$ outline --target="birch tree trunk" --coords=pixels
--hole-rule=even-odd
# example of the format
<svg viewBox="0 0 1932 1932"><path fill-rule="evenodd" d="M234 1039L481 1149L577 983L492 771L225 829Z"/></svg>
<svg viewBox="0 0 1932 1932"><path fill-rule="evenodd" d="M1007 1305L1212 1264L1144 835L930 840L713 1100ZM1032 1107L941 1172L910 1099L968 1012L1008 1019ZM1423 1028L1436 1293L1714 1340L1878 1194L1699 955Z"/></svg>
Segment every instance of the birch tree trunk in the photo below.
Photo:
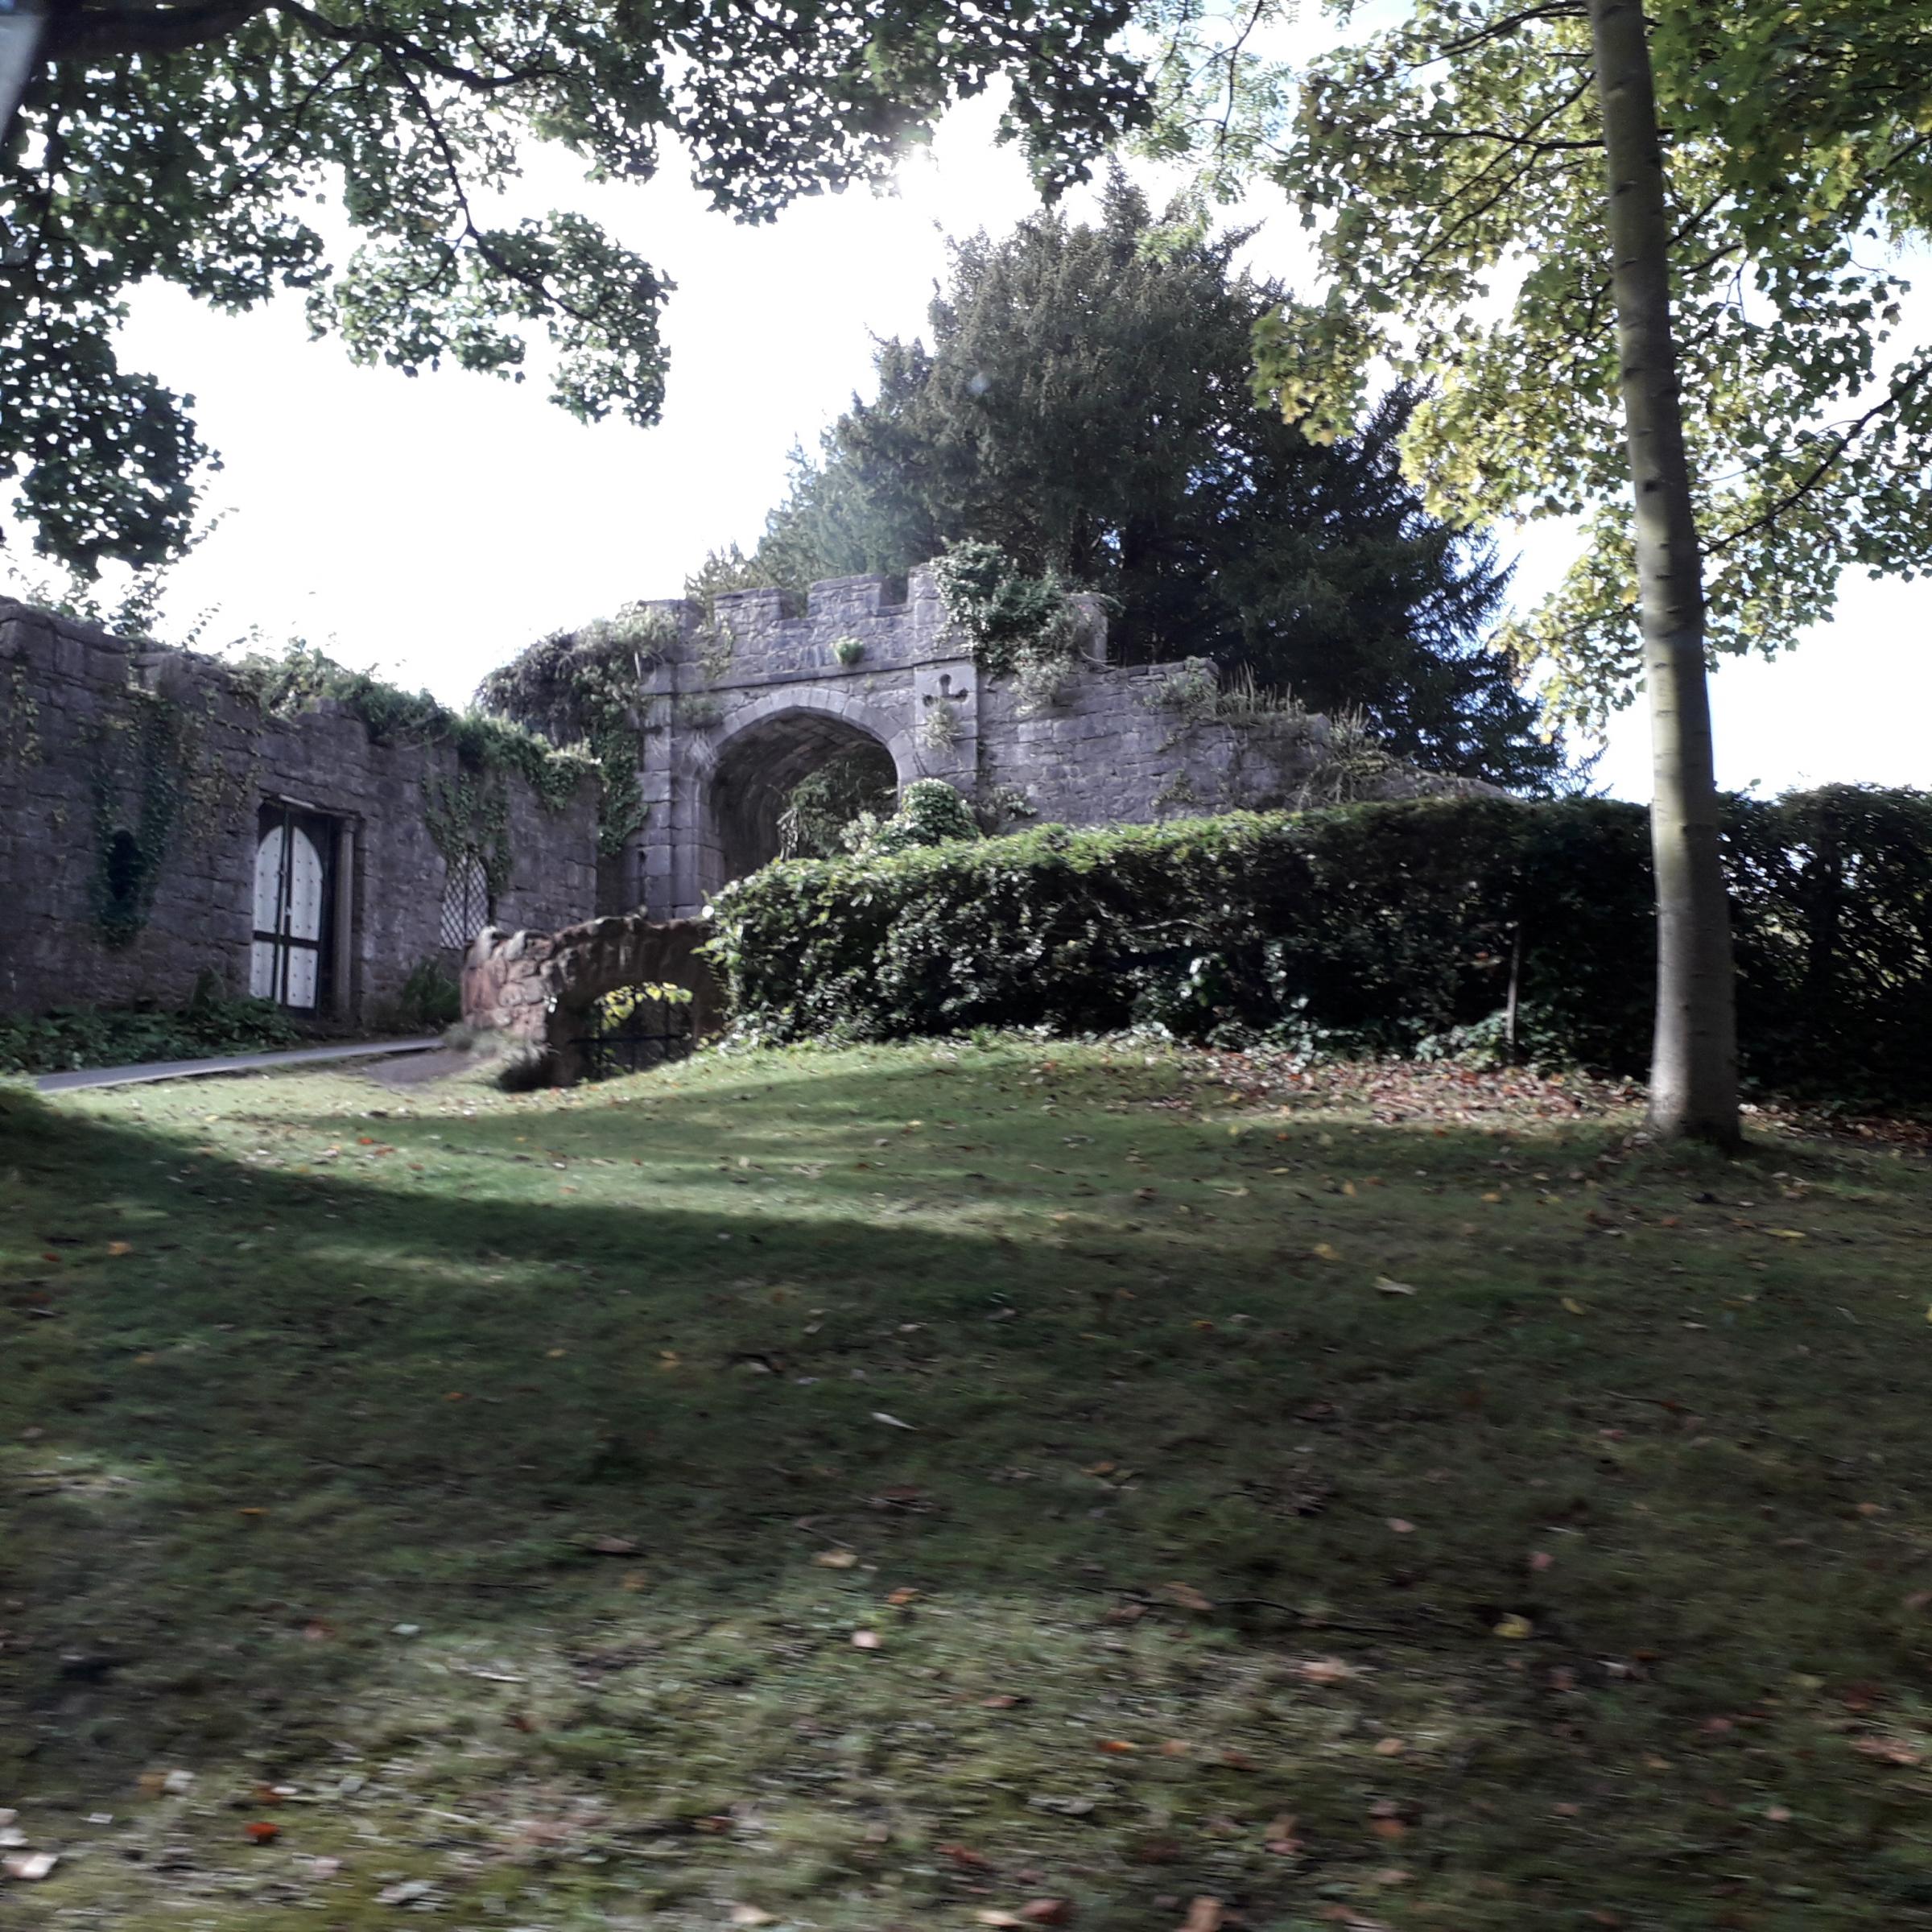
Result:
<svg viewBox="0 0 1932 1932"><path fill-rule="evenodd" d="M1644 659L1653 736L1653 795L1651 815L1657 907L1657 987L1649 1106L1653 1129L1732 1146L1739 1141L1733 971L1728 905L1722 869L1706 670L1702 567L1680 408L1670 299L1670 236L1652 64L1641 0L1588 0L1608 176L1608 225L1612 254L1620 387L1635 499L1635 537Z"/></svg>

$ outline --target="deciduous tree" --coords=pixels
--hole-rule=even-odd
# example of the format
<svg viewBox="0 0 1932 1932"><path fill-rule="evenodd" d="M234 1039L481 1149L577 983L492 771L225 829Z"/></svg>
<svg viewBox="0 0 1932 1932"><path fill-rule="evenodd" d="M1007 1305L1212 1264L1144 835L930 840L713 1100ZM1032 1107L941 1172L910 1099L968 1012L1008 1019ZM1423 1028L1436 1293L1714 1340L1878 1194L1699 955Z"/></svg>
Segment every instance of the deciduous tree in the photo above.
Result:
<svg viewBox="0 0 1932 1932"><path fill-rule="evenodd" d="M1652 1112L1659 1128L1728 1141L1736 1137L1730 989L1703 674L1711 653L1779 650L1831 612L1844 567L1913 572L1932 543L1932 349L1888 341L1900 317L1897 245L1924 235L1932 209L1932 32L1914 0L1659 0L1648 23L1634 0L1418 0L1393 27L1315 60L1268 168L1305 211L1327 286L1323 307L1287 309L1261 336L1262 370L1290 415L1319 435L1344 435L1360 415L1373 372L1393 368L1430 388L1405 432L1406 462L1439 515L1583 518L1585 544L1563 587L1514 629L1514 648L1554 667L1553 704L1588 719L1647 687L1654 721L1661 983ZM1187 85L1202 72L1240 91L1253 76L1201 54L1199 22L1182 10L1163 142L1214 150L1214 119Z"/></svg>
<svg viewBox="0 0 1932 1932"><path fill-rule="evenodd" d="M45 553L88 574L107 558L150 564L175 552L191 528L204 451L186 398L118 361L114 336L127 289L146 279L175 282L218 310L245 311L284 288L303 292L314 332L337 333L353 357L418 372L443 362L520 378L533 336L547 336L552 398L579 418L657 419L666 372L658 317L670 283L580 213L511 219L493 200L532 140L561 145L596 179L645 180L675 143L716 208L755 221L815 189L881 180L950 101L1009 82L1005 123L1049 190L1081 175L1108 138L1143 112L1138 70L1115 45L1127 0L786 0L768 6L691 0L179 0L175 5L69 0L48 17L39 68L0 159L0 465L18 478L16 512ZM322 209L330 204L357 237L345 262L332 262Z"/></svg>

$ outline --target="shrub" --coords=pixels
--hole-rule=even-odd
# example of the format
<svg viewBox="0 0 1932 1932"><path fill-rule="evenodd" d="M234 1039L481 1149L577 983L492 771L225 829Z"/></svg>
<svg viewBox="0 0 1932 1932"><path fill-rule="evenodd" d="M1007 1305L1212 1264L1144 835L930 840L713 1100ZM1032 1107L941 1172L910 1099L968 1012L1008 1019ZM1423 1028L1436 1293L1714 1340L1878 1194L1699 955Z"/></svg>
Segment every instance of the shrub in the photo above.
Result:
<svg viewBox="0 0 1932 1932"><path fill-rule="evenodd" d="M1011 672L1034 665L1066 662L1077 654L1080 625L1065 581L1052 570L1040 577L1026 574L996 544L971 539L955 545L933 562L933 575L947 620L967 632L974 659L989 674Z"/></svg>
<svg viewBox="0 0 1932 1932"><path fill-rule="evenodd" d="M456 1024L462 1017L460 986L434 958L420 960L405 980L398 998L398 1023L411 1030L440 1030Z"/></svg>
<svg viewBox="0 0 1932 1932"><path fill-rule="evenodd" d="M943 779L916 779L905 788L898 811L882 822L869 819L860 823L857 848L865 858L885 858L896 853L980 838L980 829L963 795Z"/></svg>
<svg viewBox="0 0 1932 1932"><path fill-rule="evenodd" d="M1080 1034L1146 1024L1179 1037L1409 1051L1489 1022L1506 1003L1513 961L1519 990L1517 1046L1530 1057L1634 1074L1647 1063L1655 937L1646 812L1619 801L1476 799L1367 804L1298 815L1241 815L1083 832L1051 826L1000 838L773 866L729 887L718 899L714 954L728 976L740 1031L762 1039L874 1038L1015 1025ZM1777 801L1729 800L1726 847L1736 907L1745 1069L1757 1084L1896 1097L1932 1098L1932 798L1842 786Z"/></svg>
<svg viewBox="0 0 1932 1932"><path fill-rule="evenodd" d="M202 988L188 1007L178 1012L85 1008L59 1009L42 1015L0 1015L0 1072L35 1074L277 1050L298 1044L301 1037L286 1012L271 1002L249 998L229 998Z"/></svg>

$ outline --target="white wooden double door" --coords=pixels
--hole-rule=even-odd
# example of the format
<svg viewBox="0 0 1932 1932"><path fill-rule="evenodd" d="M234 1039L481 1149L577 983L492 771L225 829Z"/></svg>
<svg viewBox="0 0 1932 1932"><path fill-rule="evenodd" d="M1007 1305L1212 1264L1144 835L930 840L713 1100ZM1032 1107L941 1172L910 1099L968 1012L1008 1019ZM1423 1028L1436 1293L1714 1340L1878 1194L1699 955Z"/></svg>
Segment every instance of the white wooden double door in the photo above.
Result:
<svg viewBox="0 0 1932 1932"><path fill-rule="evenodd" d="M262 810L254 876L250 993L298 1011L318 1011L326 1003L329 991L336 845L336 824L324 816L272 803Z"/></svg>

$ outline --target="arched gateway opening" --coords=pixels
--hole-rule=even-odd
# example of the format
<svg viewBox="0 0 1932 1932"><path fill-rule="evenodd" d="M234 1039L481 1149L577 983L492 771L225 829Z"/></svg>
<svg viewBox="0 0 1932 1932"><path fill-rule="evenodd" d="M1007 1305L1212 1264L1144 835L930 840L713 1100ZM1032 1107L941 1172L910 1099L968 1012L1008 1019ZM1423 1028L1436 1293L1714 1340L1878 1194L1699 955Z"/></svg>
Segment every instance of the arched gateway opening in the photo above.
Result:
<svg viewBox="0 0 1932 1932"><path fill-rule="evenodd" d="M735 735L721 750L709 780L709 804L721 873L717 885L738 878L782 857L828 855L836 848L837 828L861 810L890 811L901 778L894 753L877 735L836 712L792 708L762 719Z"/></svg>

